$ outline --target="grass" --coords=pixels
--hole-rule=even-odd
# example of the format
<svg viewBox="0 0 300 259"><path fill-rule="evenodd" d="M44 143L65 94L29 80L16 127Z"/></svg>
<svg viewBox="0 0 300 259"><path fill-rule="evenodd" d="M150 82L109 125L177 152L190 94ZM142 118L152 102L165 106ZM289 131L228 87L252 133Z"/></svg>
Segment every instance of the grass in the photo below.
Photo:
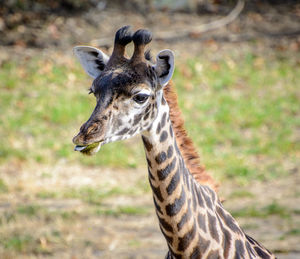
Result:
<svg viewBox="0 0 300 259"><path fill-rule="evenodd" d="M179 102L184 114L187 129L198 148L208 169L220 178L232 178L242 182L254 179L263 179L281 176L287 173L286 164L294 164L298 156L299 144L296 140L296 131L299 126L297 86L297 79L300 75L300 64L286 58L260 57L252 53L240 53L238 54L229 54L218 60L206 60L198 58L177 61L177 66L173 77L179 96ZM96 157L86 157L74 151L71 140L81 125L89 116L95 104L93 97L86 94L91 82L76 61L66 58L65 63L59 63L55 60L39 58L33 58L23 62L8 61L2 64L0 72L0 86L1 90L0 103L2 125L0 131L2 142L0 149L0 163L9 163L16 160L23 163L30 161L48 164L64 159L71 162L78 161L85 165L96 165L118 167L137 167L145 164L143 150L140 141L132 140L105 145ZM0 191L5 190L5 184L0 183Z"/></svg>
<svg viewBox="0 0 300 259"><path fill-rule="evenodd" d="M132 189L124 189L117 187L112 188L110 189L98 187L99 188L94 188L86 186L79 188L76 189L74 188L66 191L61 195L65 198L74 198L81 199L81 200L90 204L101 205L103 200L106 198L121 195L133 195L137 193L137 191Z"/></svg>
<svg viewBox="0 0 300 259"><path fill-rule="evenodd" d="M299 96L297 79L300 75L300 64L293 59L270 56L261 57L249 52L234 52L224 54L221 58L211 59L204 56L187 59L177 60L175 73L173 78L178 92L180 106L183 112L187 129L196 145L207 168L220 180L227 179L248 185L254 179L262 180L287 176L296 166L296 162L299 157L299 142L297 142L297 131L300 127L298 101ZM1 65L0 74L0 116L1 126L0 165L9 168L10 164L24 165L32 163L51 165L64 161L71 164L75 162L88 166L119 167L132 168L145 166L143 147L137 138L105 145L95 157L86 157L73 151L72 137L76 134L83 122L87 120L95 104L93 97L87 94L91 81L84 73L80 65L68 57L63 57L59 60L41 57L25 60L9 61ZM149 214L154 209L146 206L124 204L112 206L106 206L106 199L128 196L137 197L151 192L148 182L140 180L132 187L120 186L115 188L104 184L96 187L84 186L52 190L40 188L24 198L28 202L0 212L0 251L9 251L13 253L30 254L38 256L50 254L66 247L77 246L71 242L72 235L83 236L80 242L94 248L96 242L79 227L84 221L84 227L91 220L93 225L99 219L133 216L137 217ZM275 201L263 207L254 206L233 212L233 216L264 218L275 215L283 219L299 214L299 210L289 210ZM76 207L69 209L48 209L29 199L38 200L42 203L46 200L77 199L81 201L81 210ZM255 194L241 189L233 192L229 198L253 198ZM13 190L4 177L0 179L0 194L4 196ZM290 237L299 236L299 230L293 227L285 234ZM51 171L41 175L43 179L53 181ZM139 246L139 242L134 239L128 239L129 246Z"/></svg>
<svg viewBox="0 0 300 259"><path fill-rule="evenodd" d="M282 218L289 218L293 212L294 211L290 211L287 207L282 206L275 201L273 201L273 202L266 206L262 208L258 208L255 206L248 207L237 211L232 212L233 217L250 217L265 218L272 215L276 215Z"/></svg>
<svg viewBox="0 0 300 259"><path fill-rule="evenodd" d="M108 208L102 207L104 208L98 208L95 210L95 214L98 215L116 216L125 215L143 215L148 214L150 210L149 209L148 207L136 206L119 206L115 208Z"/></svg>

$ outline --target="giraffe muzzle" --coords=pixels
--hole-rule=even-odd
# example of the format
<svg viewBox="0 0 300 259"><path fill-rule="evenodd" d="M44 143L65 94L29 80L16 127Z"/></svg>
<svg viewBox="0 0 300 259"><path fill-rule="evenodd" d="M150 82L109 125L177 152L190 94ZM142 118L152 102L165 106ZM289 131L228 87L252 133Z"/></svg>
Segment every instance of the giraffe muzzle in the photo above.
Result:
<svg viewBox="0 0 300 259"><path fill-rule="evenodd" d="M79 151L84 154L88 155L92 155L96 153L100 150L102 143L103 142L96 142L88 145L82 146L84 145L76 145L74 149L74 151Z"/></svg>

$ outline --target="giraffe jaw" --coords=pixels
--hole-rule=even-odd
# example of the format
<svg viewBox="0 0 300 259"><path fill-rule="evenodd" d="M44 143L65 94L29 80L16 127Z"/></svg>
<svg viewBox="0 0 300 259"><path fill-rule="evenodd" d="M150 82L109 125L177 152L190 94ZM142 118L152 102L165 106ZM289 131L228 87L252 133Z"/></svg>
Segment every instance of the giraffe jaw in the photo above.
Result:
<svg viewBox="0 0 300 259"><path fill-rule="evenodd" d="M79 151L84 154L87 155L93 155L99 151L101 147L102 143L103 142L97 142L84 146L80 145L76 145L74 149L75 151Z"/></svg>

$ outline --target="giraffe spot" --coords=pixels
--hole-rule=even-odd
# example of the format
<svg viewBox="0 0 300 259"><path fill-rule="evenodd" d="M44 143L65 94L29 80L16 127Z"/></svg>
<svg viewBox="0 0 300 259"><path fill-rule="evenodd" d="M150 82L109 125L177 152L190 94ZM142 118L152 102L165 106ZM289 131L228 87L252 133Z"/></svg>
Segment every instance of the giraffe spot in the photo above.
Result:
<svg viewBox="0 0 300 259"><path fill-rule="evenodd" d="M206 218L205 214L198 213L197 220L199 228L201 229L205 232L207 231L206 228Z"/></svg>
<svg viewBox="0 0 300 259"><path fill-rule="evenodd" d="M173 242L173 237L171 237L165 233L162 227L160 226L161 231L163 234L168 243L168 244L172 244Z"/></svg>
<svg viewBox="0 0 300 259"><path fill-rule="evenodd" d="M151 113L151 119L154 119L155 113L153 110Z"/></svg>
<svg viewBox="0 0 300 259"><path fill-rule="evenodd" d="M200 190L198 189L196 190L197 194L198 205L203 208L206 207L204 205L204 201Z"/></svg>
<svg viewBox="0 0 300 259"><path fill-rule="evenodd" d="M188 173L186 173L182 167L182 166L181 162L179 168L181 168L181 171L185 172L183 173L185 181L185 183L187 187L188 190L190 190L190 181Z"/></svg>
<svg viewBox="0 0 300 259"><path fill-rule="evenodd" d="M180 175L178 170L177 169L174 175L173 175L171 180L167 188L166 188L168 195L172 195L173 191L175 190L179 183L180 179Z"/></svg>
<svg viewBox="0 0 300 259"><path fill-rule="evenodd" d="M209 259L217 259L221 258L218 251L214 250L210 251L206 258Z"/></svg>
<svg viewBox="0 0 300 259"><path fill-rule="evenodd" d="M213 203L215 203L217 200L217 196L215 192L209 187L208 186L204 186L202 187L206 190L210 197Z"/></svg>
<svg viewBox="0 0 300 259"><path fill-rule="evenodd" d="M169 250L166 255L165 258L166 259L173 259L173 257L171 251Z"/></svg>
<svg viewBox="0 0 300 259"><path fill-rule="evenodd" d="M204 254L208 248L210 244L210 242L202 237L201 238L201 243L200 241L198 245L200 249L200 251Z"/></svg>
<svg viewBox="0 0 300 259"><path fill-rule="evenodd" d="M213 210L213 206L211 201L211 197L208 195L204 195L204 198L206 203L206 207L212 210ZM201 192L204 193L204 191Z"/></svg>
<svg viewBox="0 0 300 259"><path fill-rule="evenodd" d="M158 123L156 131L156 134L159 134L161 130L161 126L160 123Z"/></svg>
<svg viewBox="0 0 300 259"><path fill-rule="evenodd" d="M133 135L136 131L138 129L135 128L131 129L128 133L129 135Z"/></svg>
<svg viewBox="0 0 300 259"><path fill-rule="evenodd" d="M151 104L150 104L146 107L145 112L146 113L148 113L151 107Z"/></svg>
<svg viewBox="0 0 300 259"><path fill-rule="evenodd" d="M121 128L122 122L122 120L118 119L114 121L113 126L113 130L116 131L120 126Z"/></svg>
<svg viewBox="0 0 300 259"><path fill-rule="evenodd" d="M160 142L163 142L167 139L168 135L167 131L163 131L161 135L160 136Z"/></svg>
<svg viewBox="0 0 300 259"><path fill-rule="evenodd" d="M264 259L269 259L270 257L271 256L264 251L263 250L262 248L258 247L254 247L255 250L260 257Z"/></svg>
<svg viewBox="0 0 300 259"><path fill-rule="evenodd" d="M149 183L150 181L150 185L154 195L155 195L160 202L163 202L163 199L159 185L158 187L153 186L152 182L151 181L150 179Z"/></svg>
<svg viewBox="0 0 300 259"><path fill-rule="evenodd" d="M164 162L167 158L167 156L165 152L163 150L162 152L158 154L155 158L155 161L158 163L156 164L160 164Z"/></svg>
<svg viewBox="0 0 300 259"><path fill-rule="evenodd" d="M148 171L149 173L148 174L149 182L150 180L155 181L155 179L151 172L150 171L149 169Z"/></svg>
<svg viewBox="0 0 300 259"><path fill-rule="evenodd" d="M165 112L162 117L161 123L161 127L164 128L166 121L166 119L167 113Z"/></svg>
<svg viewBox="0 0 300 259"><path fill-rule="evenodd" d="M161 134L159 140L161 142L167 141L165 140L168 138L168 134L167 131L164 130Z"/></svg>
<svg viewBox="0 0 300 259"><path fill-rule="evenodd" d="M168 243L168 247L171 255L172 255L171 259L177 258L175 259L179 258L177 259L181 259L184 257L182 255L174 252L172 248L171 248L169 244Z"/></svg>
<svg viewBox="0 0 300 259"><path fill-rule="evenodd" d="M134 116L134 125L138 124L140 121L143 115L144 114L138 114Z"/></svg>
<svg viewBox="0 0 300 259"><path fill-rule="evenodd" d="M188 231L182 238L178 238L178 251L185 251L187 249L191 242L194 238L196 234L196 228L195 224L194 224L191 230Z"/></svg>
<svg viewBox="0 0 300 259"><path fill-rule="evenodd" d="M125 128L116 134L119 135L123 135L127 133L130 129L126 127L127 128Z"/></svg>
<svg viewBox="0 0 300 259"><path fill-rule="evenodd" d="M167 165L164 169L158 170L157 171L157 175L160 181L161 180L165 180L167 177L172 171L175 167L176 163L176 157L174 157L171 163Z"/></svg>
<svg viewBox="0 0 300 259"><path fill-rule="evenodd" d="M180 154L180 151L176 142L176 140L174 141L175 149L177 154Z"/></svg>
<svg viewBox="0 0 300 259"><path fill-rule="evenodd" d="M241 240L236 240L235 243L235 258L244 258L245 256L245 251L244 246Z"/></svg>
<svg viewBox="0 0 300 259"><path fill-rule="evenodd" d="M161 208L157 203L155 198L153 195L153 199L156 210L158 212L161 214L163 214Z"/></svg>
<svg viewBox="0 0 300 259"><path fill-rule="evenodd" d="M248 240L246 243L246 249L250 258L254 257L253 258L257 255L254 253L254 251L249 242Z"/></svg>
<svg viewBox="0 0 300 259"><path fill-rule="evenodd" d="M196 198L197 200L197 195L195 190L196 186L195 187L195 182L191 182L191 188L192 196L193 206L194 212L196 211L198 206L197 207L197 202Z"/></svg>
<svg viewBox="0 0 300 259"><path fill-rule="evenodd" d="M148 119L150 114L150 112L148 112L148 114L147 112L143 118L144 121Z"/></svg>
<svg viewBox="0 0 300 259"><path fill-rule="evenodd" d="M146 137L142 136L142 139L145 147L148 152L150 152L152 150L153 146Z"/></svg>
<svg viewBox="0 0 300 259"><path fill-rule="evenodd" d="M167 151L167 157L170 158L172 157L173 153L173 146L169 146L168 150Z"/></svg>
<svg viewBox="0 0 300 259"><path fill-rule="evenodd" d="M231 244L231 233L223 226L219 216L217 214L217 217L221 231L222 235L222 239L223 253L224 258L228 258Z"/></svg>
<svg viewBox="0 0 300 259"><path fill-rule="evenodd" d="M173 233L173 229L171 225L168 223L162 218L157 214L161 227L166 231Z"/></svg>
<svg viewBox="0 0 300 259"><path fill-rule="evenodd" d="M241 234L242 236L242 232L232 216L229 214L225 212L224 208L219 205L220 206L216 206L216 211L217 213L221 218L223 222L223 224L227 225L228 228L236 233Z"/></svg>
<svg viewBox="0 0 300 259"><path fill-rule="evenodd" d="M146 157L147 163L149 168L153 168L152 167L151 161L147 158ZM151 175L152 175L152 174L151 173Z"/></svg>
<svg viewBox="0 0 300 259"><path fill-rule="evenodd" d="M186 198L184 189L182 188L181 192L180 197L175 199L174 203L169 204L165 207L167 215L172 216L173 216L177 215L179 211L180 211L183 206L185 202L185 198Z"/></svg>
<svg viewBox="0 0 300 259"><path fill-rule="evenodd" d="M198 259L202 257L202 255L198 244L193 250L193 251L189 258L194 259Z"/></svg>
<svg viewBox="0 0 300 259"><path fill-rule="evenodd" d="M172 125L170 125L169 130L170 135L173 139L173 132Z"/></svg>
<svg viewBox="0 0 300 259"><path fill-rule="evenodd" d="M178 224L177 223L177 228L179 232L188 221L191 217L191 212L188 210L187 210L180 220Z"/></svg>
<svg viewBox="0 0 300 259"><path fill-rule="evenodd" d="M246 234L246 237L251 244L253 245L257 245L258 243L251 237Z"/></svg>
<svg viewBox="0 0 300 259"><path fill-rule="evenodd" d="M209 213L207 213L208 219L208 225L211 236L218 242L219 242L219 236L218 231L216 226L217 226L216 218L214 216Z"/></svg>

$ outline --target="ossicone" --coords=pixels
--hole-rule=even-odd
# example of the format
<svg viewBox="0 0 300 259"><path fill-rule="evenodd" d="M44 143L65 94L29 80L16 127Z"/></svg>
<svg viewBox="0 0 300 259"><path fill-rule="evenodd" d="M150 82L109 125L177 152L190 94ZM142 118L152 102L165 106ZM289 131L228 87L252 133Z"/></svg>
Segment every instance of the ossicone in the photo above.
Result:
<svg viewBox="0 0 300 259"><path fill-rule="evenodd" d="M136 31L133 36L132 38L134 43L134 51L131 61L135 63L138 62L145 61L144 55L145 45L146 45L151 42L152 38L152 34L150 31L142 29Z"/></svg>
<svg viewBox="0 0 300 259"><path fill-rule="evenodd" d="M115 36L114 47L113 52L110 58L110 63L113 62L117 62L118 59L124 59L125 49L126 45L130 43L132 41L132 37L131 26L128 26L128 25L121 28L116 32Z"/></svg>
<svg viewBox="0 0 300 259"><path fill-rule="evenodd" d="M132 41L132 37L131 26L128 25L121 28L116 32L115 39L115 44L125 46L131 42Z"/></svg>

